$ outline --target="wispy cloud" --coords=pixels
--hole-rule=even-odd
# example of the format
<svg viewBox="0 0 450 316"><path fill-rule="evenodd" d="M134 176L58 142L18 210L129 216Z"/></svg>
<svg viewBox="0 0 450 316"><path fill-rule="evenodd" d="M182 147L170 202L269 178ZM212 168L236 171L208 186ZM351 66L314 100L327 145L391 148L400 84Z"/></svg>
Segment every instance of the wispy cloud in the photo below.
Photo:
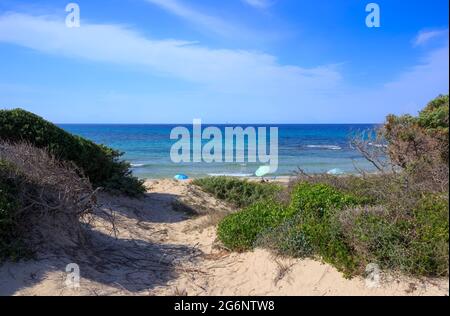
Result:
<svg viewBox="0 0 450 316"><path fill-rule="evenodd" d="M131 29L119 25L109 24L89 24L85 22L80 28L66 28L63 20L53 17L34 16L25 14L12 13L0 16L0 41L15 44L42 52L74 58L81 58L98 62L131 65L137 65L154 73L158 73L197 83L215 90L252 95L276 95L288 93L305 93L312 94L320 91L336 89L342 78L334 65L324 65L311 68L304 68L292 65L281 65L274 56L258 52L226 49L213 49L190 42L171 40L157 40L148 38Z"/></svg>
<svg viewBox="0 0 450 316"><path fill-rule="evenodd" d="M345 113L352 112L355 116L359 117L361 121L373 122L374 117L381 121L387 113L400 114L416 114L426 104L433 98L440 94L448 94L449 90L449 74L448 70L449 66L449 45L448 41L442 46L426 51L419 61L416 64L409 67L392 78L386 78L386 82L382 86L360 89L349 88L347 92L339 97L334 98L334 102L343 106L339 109Z"/></svg>
<svg viewBox="0 0 450 316"><path fill-rule="evenodd" d="M249 5L258 9L264 9L269 7L273 5L274 4L274 0L241 0L245 3Z"/></svg>
<svg viewBox="0 0 450 316"><path fill-rule="evenodd" d="M170 13L179 17L199 27L206 32L211 32L223 36L238 36L244 34L251 32L241 27L225 21L219 17L206 13L188 6L181 1L177 0L144 0L147 2L155 5Z"/></svg>
<svg viewBox="0 0 450 316"><path fill-rule="evenodd" d="M214 49L187 41L154 39L145 36L133 29L114 24L97 24L84 22L80 28L65 28L64 18L14 13L0 15L0 42L21 46L43 53L74 59L87 60L108 65L136 66L152 75L159 75L183 80L192 83L193 89L179 94L171 93L136 95L132 92L116 93L106 97L79 94L69 91L50 98L50 93L43 97L33 92L12 93L11 88L5 88L11 95L6 100L8 104L30 104L41 111L43 106L49 106L49 112L62 111L57 105L63 102L76 104L81 103L97 106L87 107L84 115L90 115L112 121L110 112L116 113L115 119L138 123L148 119L139 114L154 103L169 108L189 106L189 114L181 111L154 111L153 119L161 122L186 121L186 115L201 113L205 119L215 122L236 122L242 117L252 118L254 122L284 122L288 123L309 122L348 122L350 112L354 121L382 121L386 113L395 112L413 113L420 109L427 101L440 93L448 93L449 76L448 71L448 42L438 48L427 49L422 60L394 78L386 78L386 84L362 89L345 82L338 67L333 65L320 65L308 68L280 63L275 56L264 53L244 50ZM72 100L67 101L67 93L74 94ZM4 102L4 94L0 93Z"/></svg>
<svg viewBox="0 0 450 316"><path fill-rule="evenodd" d="M413 42L414 46L419 46L424 45L432 40L437 38L448 37L449 30L447 29L442 29L440 30L435 30L421 31L414 40Z"/></svg>

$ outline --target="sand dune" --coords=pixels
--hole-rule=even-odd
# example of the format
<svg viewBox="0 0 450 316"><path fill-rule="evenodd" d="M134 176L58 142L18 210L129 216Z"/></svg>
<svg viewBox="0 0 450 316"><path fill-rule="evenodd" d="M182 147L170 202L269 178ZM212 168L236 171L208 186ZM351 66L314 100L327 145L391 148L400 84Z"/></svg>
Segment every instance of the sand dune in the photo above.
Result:
<svg viewBox="0 0 450 316"><path fill-rule="evenodd" d="M422 280L384 276L378 288L368 287L363 278L346 279L331 266L312 260L299 260L275 258L269 252L260 249L246 253L230 253L220 247L216 240L215 225L218 219L226 213L232 212L233 208L201 191L187 182L183 183L170 180L148 181L148 195L140 200L112 197L106 195L100 196L103 212L96 213L89 225L92 245L72 255L64 254L59 255L39 254L37 260L18 263L7 263L0 267L0 295L261 295L265 296L300 295L449 295L449 279L426 279ZM65 284L66 276L65 267L70 262L78 263L81 273L80 287L75 289L68 288ZM114 228L109 222L114 217Z"/></svg>

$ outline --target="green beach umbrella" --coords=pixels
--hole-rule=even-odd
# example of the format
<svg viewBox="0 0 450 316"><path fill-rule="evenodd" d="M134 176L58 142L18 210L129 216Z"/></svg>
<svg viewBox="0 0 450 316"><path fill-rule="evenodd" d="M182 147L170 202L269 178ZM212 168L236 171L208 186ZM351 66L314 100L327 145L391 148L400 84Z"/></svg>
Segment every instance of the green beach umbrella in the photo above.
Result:
<svg viewBox="0 0 450 316"><path fill-rule="evenodd" d="M258 177L263 177L268 174L271 173L271 169L270 166L262 166L260 167L256 170L255 175Z"/></svg>

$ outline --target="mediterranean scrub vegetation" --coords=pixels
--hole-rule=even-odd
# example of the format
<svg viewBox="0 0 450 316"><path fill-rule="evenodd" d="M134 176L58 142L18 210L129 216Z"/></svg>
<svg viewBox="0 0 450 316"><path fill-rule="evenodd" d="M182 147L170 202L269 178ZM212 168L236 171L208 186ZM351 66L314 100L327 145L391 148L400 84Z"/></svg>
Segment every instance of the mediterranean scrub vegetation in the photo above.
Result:
<svg viewBox="0 0 450 316"><path fill-rule="evenodd" d="M41 250L66 251L87 242L83 232L82 225L96 206L96 192L102 188L112 193L120 193L136 196L144 192L143 182L131 175L128 163L120 160L121 153L102 145L98 145L81 137L75 136L33 114L19 109L14 110L0 110L0 261L7 259L19 259Z"/></svg>
<svg viewBox="0 0 450 316"><path fill-rule="evenodd" d="M209 178L197 179L192 183L199 186L205 191L212 194L216 197L231 203L238 207L243 207L248 206L262 200L265 200L270 197L275 197L277 193L281 191L281 187L275 184L263 184L251 182L245 180L243 181L238 179L226 177L211 177Z"/></svg>
<svg viewBox="0 0 450 316"><path fill-rule="evenodd" d="M376 131L352 141L353 146L377 168L378 172L370 174L360 170L360 174L351 176L311 175L300 172L291 181L285 192L275 194L271 186L263 189L264 184L221 178L204 179L196 183L218 197L235 203L241 210L224 218L218 225L218 237L226 248L237 251L245 251L257 247L262 247L284 256L317 258L331 264L349 277L364 273L367 265L375 263L385 270L418 276L448 276L449 254L449 210L448 193L449 159L448 155L449 111L449 95L432 100L418 116L388 116L385 125Z"/></svg>
<svg viewBox="0 0 450 316"><path fill-rule="evenodd" d="M7 141L12 143L23 142L27 142L38 148L45 148L51 154L57 158L64 161L73 162L91 182L94 187L103 187L110 191L124 193L130 195L136 195L144 192L143 183L131 175L130 166L127 162L120 160L122 153L102 145L98 145L81 137L73 135L51 123L46 121L38 116L20 109L13 110L0 110L0 140Z"/></svg>
<svg viewBox="0 0 450 316"><path fill-rule="evenodd" d="M0 261L7 259L13 260L32 255L31 250L35 252L49 250L57 252L77 247L86 242L81 225L81 220L87 218L95 206L95 193L88 179L80 176L80 170L71 163L60 161L43 149L37 148L27 143L18 143L14 144L1 141L0 146Z"/></svg>

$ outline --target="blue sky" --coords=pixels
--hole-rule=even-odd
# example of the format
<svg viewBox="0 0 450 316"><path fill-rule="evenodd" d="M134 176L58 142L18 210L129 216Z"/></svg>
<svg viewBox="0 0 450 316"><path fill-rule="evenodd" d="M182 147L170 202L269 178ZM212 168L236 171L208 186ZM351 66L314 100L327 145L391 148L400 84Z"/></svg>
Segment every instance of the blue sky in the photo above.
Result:
<svg viewBox="0 0 450 316"><path fill-rule="evenodd" d="M0 108L25 108L57 123L187 123L198 117L207 123L361 123L382 122L386 114L416 113L430 99L441 93L448 93L449 80L448 61L448 0L371 0L325 0L321 1L299 0L78 0L82 21L79 28L67 28L65 7L70 1L50 0L21 1L1 0L0 5ZM381 28L367 28L365 6L375 1L381 8Z"/></svg>

